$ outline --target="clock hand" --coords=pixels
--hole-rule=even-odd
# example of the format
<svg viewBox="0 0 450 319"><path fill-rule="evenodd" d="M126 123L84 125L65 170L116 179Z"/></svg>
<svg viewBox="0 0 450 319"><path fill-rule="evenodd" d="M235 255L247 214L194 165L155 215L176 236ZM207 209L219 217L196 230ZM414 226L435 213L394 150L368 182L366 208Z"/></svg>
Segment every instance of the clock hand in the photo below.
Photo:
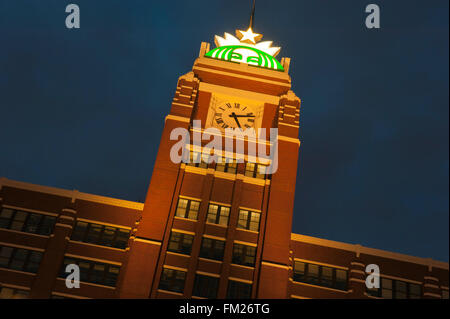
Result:
<svg viewBox="0 0 450 319"><path fill-rule="evenodd" d="M234 115L237 117L255 117L255 115Z"/></svg>
<svg viewBox="0 0 450 319"><path fill-rule="evenodd" d="M241 128L241 126L237 118L238 117L233 111L232 114L229 115L229 117L233 117L235 120L239 128Z"/></svg>

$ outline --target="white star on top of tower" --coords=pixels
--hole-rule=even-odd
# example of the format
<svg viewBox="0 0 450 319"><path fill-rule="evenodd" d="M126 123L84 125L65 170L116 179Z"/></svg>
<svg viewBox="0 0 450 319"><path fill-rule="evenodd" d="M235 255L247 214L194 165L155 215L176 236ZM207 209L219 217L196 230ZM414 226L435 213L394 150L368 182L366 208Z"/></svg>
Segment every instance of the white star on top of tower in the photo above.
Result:
<svg viewBox="0 0 450 319"><path fill-rule="evenodd" d="M254 33L251 27L250 26L247 30L247 31L240 30L236 30L236 34L237 36L240 40L240 42L252 44L256 44L257 41L261 40L262 36L262 34L260 34Z"/></svg>

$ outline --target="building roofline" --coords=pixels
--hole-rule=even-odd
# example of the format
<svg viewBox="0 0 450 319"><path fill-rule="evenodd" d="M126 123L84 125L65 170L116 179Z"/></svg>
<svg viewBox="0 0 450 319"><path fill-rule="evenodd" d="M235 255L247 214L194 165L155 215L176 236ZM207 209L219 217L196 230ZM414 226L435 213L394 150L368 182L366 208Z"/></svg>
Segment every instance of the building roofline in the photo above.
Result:
<svg viewBox="0 0 450 319"><path fill-rule="evenodd" d="M46 186L39 185L23 182L8 179L4 177L0 177L0 191L3 186L37 192L59 196L70 198L73 203L76 199L83 200L103 204L120 207L138 210L143 210L144 205L143 203L130 201L103 196L91 194L80 192L77 190L69 190L58 188Z"/></svg>
<svg viewBox="0 0 450 319"><path fill-rule="evenodd" d="M449 270L449 264L445 262L434 260L430 258L425 258L419 257L398 253L372 248L367 247L357 244L351 244L303 235L292 233L291 238L292 241L302 242L315 245L340 249L354 252L358 255L361 253L391 259L423 265L425 266L439 268Z"/></svg>

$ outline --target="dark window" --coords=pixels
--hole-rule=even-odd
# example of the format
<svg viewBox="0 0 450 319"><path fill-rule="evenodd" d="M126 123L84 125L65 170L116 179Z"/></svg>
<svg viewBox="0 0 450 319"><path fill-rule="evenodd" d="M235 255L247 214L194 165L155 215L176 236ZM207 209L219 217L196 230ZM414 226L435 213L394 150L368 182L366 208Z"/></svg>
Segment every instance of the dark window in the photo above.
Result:
<svg viewBox="0 0 450 319"><path fill-rule="evenodd" d="M232 299L247 299L251 298L251 294L252 286L251 284L241 282L230 280L228 281L227 298Z"/></svg>
<svg viewBox="0 0 450 319"><path fill-rule="evenodd" d="M79 241L111 247L122 249L126 248L130 234L130 230L114 227L80 221L77 221L75 228L72 233L71 239L75 241Z"/></svg>
<svg viewBox="0 0 450 319"><path fill-rule="evenodd" d="M223 258L224 251L225 245L225 241L221 240L217 240L209 238L204 237L202 241L199 257L211 259L216 260L222 260Z"/></svg>
<svg viewBox="0 0 450 319"><path fill-rule="evenodd" d="M211 299L215 299L217 297L217 293L219 282L219 278L218 278L207 276L196 274L193 291L193 296L202 297Z"/></svg>
<svg viewBox="0 0 450 319"><path fill-rule="evenodd" d="M235 160L228 158L222 158L221 163L216 163L216 168L214 168L218 171L225 172L229 173L236 174L237 170L237 163Z"/></svg>
<svg viewBox="0 0 450 319"><path fill-rule="evenodd" d="M449 290L442 290L442 299L449 299Z"/></svg>
<svg viewBox="0 0 450 319"><path fill-rule="evenodd" d="M381 277L380 280L380 288L366 288L367 293L370 295L387 299L420 299L422 295L421 285L406 282L398 280L393 280L386 278Z"/></svg>
<svg viewBox="0 0 450 319"><path fill-rule="evenodd" d="M172 231L171 234L169 241L167 250L173 252L175 252L190 255L194 236L192 235Z"/></svg>
<svg viewBox="0 0 450 319"><path fill-rule="evenodd" d="M185 281L186 273L187 272L167 268L163 268L163 270L160 281L159 285L159 289L176 292L183 293Z"/></svg>
<svg viewBox="0 0 450 319"><path fill-rule="evenodd" d="M260 219L260 213L241 209L239 212L238 223L237 228L245 229L255 231L259 231Z"/></svg>
<svg viewBox="0 0 450 319"><path fill-rule="evenodd" d="M203 154L203 159L202 157L202 153L197 151L190 151L189 156L190 154L189 162L185 164L192 166L203 168L207 168L208 167L208 163L207 162L209 158L209 154Z"/></svg>
<svg viewBox="0 0 450 319"><path fill-rule="evenodd" d="M42 257L42 253L37 251L30 250L19 248L15 248L7 246L0 246L0 267L26 272L37 273Z"/></svg>
<svg viewBox="0 0 450 319"><path fill-rule="evenodd" d="M29 295L29 291L24 290L20 289L5 287L0 287L0 299L27 299Z"/></svg>
<svg viewBox="0 0 450 319"><path fill-rule="evenodd" d="M347 290L347 271L345 270L320 265L295 261L294 270L294 281L307 283L315 285L337 289L342 290Z"/></svg>
<svg viewBox="0 0 450 319"><path fill-rule="evenodd" d="M214 204L209 204L209 206L207 216L207 222L226 226L228 225L228 223L230 212L230 207L216 205Z"/></svg>
<svg viewBox="0 0 450 319"><path fill-rule="evenodd" d="M197 220L198 216L199 206L200 208L200 202L198 201L181 198L179 198L177 207L176 212L176 216L190 219Z"/></svg>
<svg viewBox="0 0 450 319"><path fill-rule="evenodd" d="M75 264L79 266L80 270L80 281L85 282L98 284L102 285L115 287L119 273L120 267L115 265L87 260L78 259L66 257L64 260L60 273L60 277L65 278L70 273L66 273L66 266L70 264Z"/></svg>
<svg viewBox="0 0 450 319"><path fill-rule="evenodd" d="M233 250L232 263L237 264L249 266L254 266L255 262L256 252L256 247L239 244L234 243Z"/></svg>
<svg viewBox="0 0 450 319"><path fill-rule="evenodd" d="M17 210L7 208L3 208L0 212L0 228L4 228L19 231L43 235L49 235L52 233L53 229L56 219L56 217L46 215L42 214L33 213Z"/></svg>
<svg viewBox="0 0 450 319"><path fill-rule="evenodd" d="M255 163L247 162L245 166L245 176L262 179L265 179L266 177L267 165L259 164Z"/></svg>

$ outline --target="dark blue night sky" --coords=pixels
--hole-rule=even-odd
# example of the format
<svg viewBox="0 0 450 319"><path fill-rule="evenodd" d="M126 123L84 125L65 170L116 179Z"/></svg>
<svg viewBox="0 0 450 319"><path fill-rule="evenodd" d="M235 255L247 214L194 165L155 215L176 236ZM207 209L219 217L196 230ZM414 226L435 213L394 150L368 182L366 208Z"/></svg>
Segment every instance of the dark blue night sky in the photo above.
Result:
<svg viewBox="0 0 450 319"><path fill-rule="evenodd" d="M449 33L449 0L418 1L344 0L273 1L257 0L254 30L283 48L279 57L292 57L290 73L293 80L293 89L302 100L300 161L297 182L293 232L445 261L449 261ZM179 76L189 72L203 40L213 43L213 36L248 26L251 1L237 0L222 1L76 0L0 0L0 175L15 180L143 202L151 176L165 116L169 110ZM79 4L81 11L81 29L68 31L65 26L65 6L70 3ZM381 7L381 30L365 29L365 5L375 3Z"/></svg>

